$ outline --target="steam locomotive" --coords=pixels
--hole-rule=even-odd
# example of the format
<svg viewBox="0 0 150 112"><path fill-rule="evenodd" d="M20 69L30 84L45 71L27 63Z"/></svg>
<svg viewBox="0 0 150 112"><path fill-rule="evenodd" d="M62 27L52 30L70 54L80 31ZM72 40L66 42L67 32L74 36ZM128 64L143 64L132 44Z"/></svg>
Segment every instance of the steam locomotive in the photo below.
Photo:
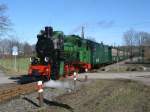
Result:
<svg viewBox="0 0 150 112"><path fill-rule="evenodd" d="M45 27L45 29L40 31L40 32L37 36L38 41L37 41L35 49L36 49L36 57L33 57L29 60L31 61L31 65L29 67L29 73L28 71L29 76L41 76L49 80L51 79L55 80L60 78L61 77L66 77L70 75L74 72L82 72L87 71L105 64L109 64L126 59L128 58L128 54L127 51L112 47L112 46L105 45L102 43L98 43L84 38L77 35L64 35L63 32L59 31L54 31L52 27Z"/></svg>

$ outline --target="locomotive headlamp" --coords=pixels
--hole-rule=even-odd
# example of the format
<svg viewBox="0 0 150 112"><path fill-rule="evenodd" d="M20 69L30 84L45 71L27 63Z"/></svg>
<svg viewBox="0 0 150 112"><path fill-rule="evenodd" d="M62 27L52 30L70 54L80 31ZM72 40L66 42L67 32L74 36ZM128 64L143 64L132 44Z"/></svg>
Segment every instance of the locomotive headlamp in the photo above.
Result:
<svg viewBox="0 0 150 112"><path fill-rule="evenodd" d="M46 61L44 62L46 62L50 61L49 60L48 56L47 58L46 56L44 60Z"/></svg>
<svg viewBox="0 0 150 112"><path fill-rule="evenodd" d="M32 62L32 58L30 57L29 61L30 59L30 62Z"/></svg>
<svg viewBox="0 0 150 112"><path fill-rule="evenodd" d="M30 57L30 62L33 62L35 58L34 57Z"/></svg>

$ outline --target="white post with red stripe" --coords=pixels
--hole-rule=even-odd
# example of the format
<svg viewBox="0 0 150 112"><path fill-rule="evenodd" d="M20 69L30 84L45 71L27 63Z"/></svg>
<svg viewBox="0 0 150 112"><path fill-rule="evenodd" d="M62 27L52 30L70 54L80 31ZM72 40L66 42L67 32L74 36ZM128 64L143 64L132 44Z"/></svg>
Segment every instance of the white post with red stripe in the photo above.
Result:
<svg viewBox="0 0 150 112"><path fill-rule="evenodd" d="M88 72L88 69L86 67L85 72Z"/></svg>
<svg viewBox="0 0 150 112"><path fill-rule="evenodd" d="M39 100L39 106L42 107L43 105L43 86L42 81L38 81L37 83L38 91L39 95L38 93L39 97L38 98Z"/></svg>
<svg viewBox="0 0 150 112"><path fill-rule="evenodd" d="M74 80L77 80L77 74L78 73L74 72Z"/></svg>
<svg viewBox="0 0 150 112"><path fill-rule="evenodd" d="M76 91L76 86L77 74L78 73L74 72L74 78L73 76L74 82L74 91Z"/></svg>
<svg viewBox="0 0 150 112"><path fill-rule="evenodd" d="M87 81L88 77L87 75L86 73L85 77L84 81ZM88 70L87 67L85 70L85 71L87 74Z"/></svg>

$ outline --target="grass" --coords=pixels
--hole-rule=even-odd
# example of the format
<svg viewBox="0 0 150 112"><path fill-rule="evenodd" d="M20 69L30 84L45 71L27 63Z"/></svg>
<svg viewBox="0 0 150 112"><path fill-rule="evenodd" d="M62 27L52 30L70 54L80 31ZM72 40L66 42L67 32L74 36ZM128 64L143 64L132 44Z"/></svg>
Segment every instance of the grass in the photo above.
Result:
<svg viewBox="0 0 150 112"><path fill-rule="evenodd" d="M108 72L122 72L135 71L143 71L143 66L141 65L131 64L133 65L129 64L131 65L119 65L109 66L105 68L105 71ZM103 67L101 71L101 69L97 71L100 72L104 69Z"/></svg>
<svg viewBox="0 0 150 112"><path fill-rule="evenodd" d="M76 92L75 94L71 94L58 97L55 100L63 104L67 105L72 108L74 108L72 110L65 108L64 108L57 106L54 107L52 105L46 112L92 112L150 112L150 87L144 85L130 80L97 80L97 81L92 83L92 84L84 86L81 90Z"/></svg>
<svg viewBox="0 0 150 112"><path fill-rule="evenodd" d="M17 58L16 61L17 62L16 65L16 70L14 66L15 61L14 58L3 58L5 59L0 59L0 66L2 70L3 68L3 71L7 74L26 74L28 72L28 68L30 63L29 58Z"/></svg>
<svg viewBox="0 0 150 112"><path fill-rule="evenodd" d="M121 85L116 87L112 92L111 90L111 93L102 100L101 104L97 104L99 105L96 107L97 112L99 111L101 112L105 112L103 111L107 112L112 110L112 112L145 112L149 110L150 110L149 101L147 98L150 98L150 97L147 97L148 94L145 92L147 92L147 88L145 88L145 87L138 84L131 82L133 83L127 83L127 85L125 86Z"/></svg>

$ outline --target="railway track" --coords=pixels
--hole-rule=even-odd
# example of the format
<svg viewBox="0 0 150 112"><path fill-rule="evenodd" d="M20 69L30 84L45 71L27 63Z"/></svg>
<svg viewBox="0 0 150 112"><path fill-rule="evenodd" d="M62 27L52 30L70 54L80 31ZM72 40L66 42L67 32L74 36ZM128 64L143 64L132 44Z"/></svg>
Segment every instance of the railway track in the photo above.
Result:
<svg viewBox="0 0 150 112"><path fill-rule="evenodd" d="M2 103L2 102L10 100L18 96L33 92L37 90L36 83L29 83L27 84L19 85L15 85L13 86L0 89L0 103Z"/></svg>

